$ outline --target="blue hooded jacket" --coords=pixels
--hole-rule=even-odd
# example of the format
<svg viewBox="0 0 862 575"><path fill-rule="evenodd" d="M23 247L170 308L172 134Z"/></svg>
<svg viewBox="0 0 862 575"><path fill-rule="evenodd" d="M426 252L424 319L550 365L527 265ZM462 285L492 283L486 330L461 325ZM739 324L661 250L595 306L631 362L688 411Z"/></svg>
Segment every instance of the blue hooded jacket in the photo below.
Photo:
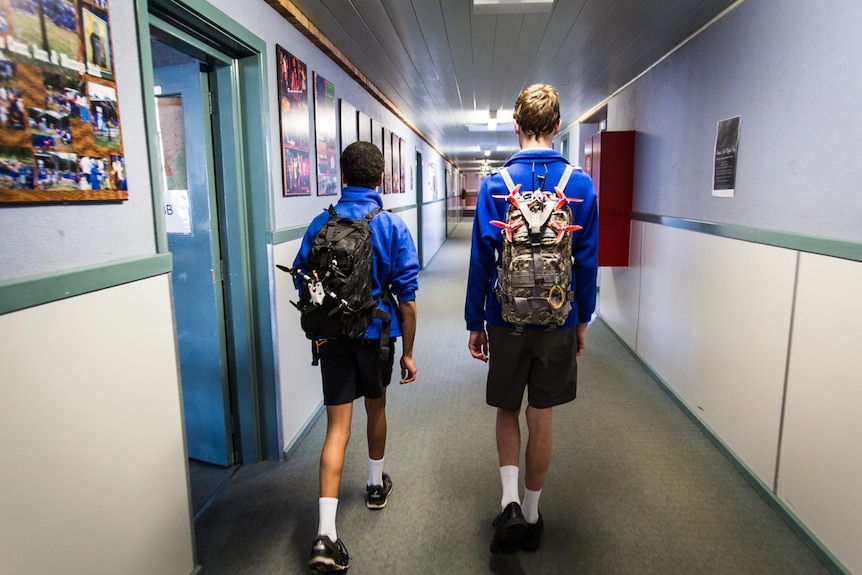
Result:
<svg viewBox="0 0 862 575"><path fill-rule="evenodd" d="M503 327L514 327L502 319L500 304L492 293L497 279L497 268L501 262L503 242L502 229L491 224L491 220L505 221L509 203L504 199L509 193L501 174L494 174L484 179L478 195L474 222L465 308L466 328L471 331L483 330L486 323ZM561 328L573 327L577 323L589 323L596 306L598 231L597 199L591 178L581 170L574 170L564 192L566 196L584 200L569 203L573 216L573 223L583 226L582 230L572 232L572 254L574 258L572 284L574 295L571 312ZM509 158L505 164L515 184L522 184L522 190L533 190L540 187L538 176L545 177L544 189L553 191L569 161L553 149L523 149ZM526 328L547 329L543 326L526 326Z"/></svg>
<svg viewBox="0 0 862 575"><path fill-rule="evenodd" d="M379 302L383 285L389 285L391 294L400 302L415 300L418 287L419 261L412 235L402 219L382 209L370 222L373 257L373 276L372 297ZM374 209L383 207L382 197L374 189L347 186L342 189L341 196L335 207L339 216L360 220ZM307 272L307 260L313 239L329 218L328 211L324 211L312 220L304 235L300 249L295 258L293 265ZM389 312L391 318L390 337L398 337L402 334L393 302L378 303L380 309ZM380 335L381 320L373 319L366 332L365 339L378 339Z"/></svg>

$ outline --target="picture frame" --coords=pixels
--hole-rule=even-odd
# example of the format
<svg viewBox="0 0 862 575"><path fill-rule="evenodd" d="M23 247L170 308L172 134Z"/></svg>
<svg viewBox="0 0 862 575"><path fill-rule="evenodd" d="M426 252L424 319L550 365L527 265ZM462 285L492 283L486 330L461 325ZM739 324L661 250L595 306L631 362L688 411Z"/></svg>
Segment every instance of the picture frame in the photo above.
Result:
<svg viewBox="0 0 862 575"><path fill-rule="evenodd" d="M308 73L306 64L279 45L276 45L276 53L281 155L283 179L283 197L311 195L310 176L310 113L308 105Z"/></svg>
<svg viewBox="0 0 862 575"><path fill-rule="evenodd" d="M339 180L337 137L337 116L334 84L314 71L314 119L316 150L317 184L317 196L329 196L338 194L340 189Z"/></svg>
<svg viewBox="0 0 862 575"><path fill-rule="evenodd" d="M107 0L55 0L50 17L35 9L35 0L20 0L7 5L0 26L6 48L0 55L0 204L64 204L128 200L128 187L113 55L109 13ZM39 47L48 44L50 51Z"/></svg>

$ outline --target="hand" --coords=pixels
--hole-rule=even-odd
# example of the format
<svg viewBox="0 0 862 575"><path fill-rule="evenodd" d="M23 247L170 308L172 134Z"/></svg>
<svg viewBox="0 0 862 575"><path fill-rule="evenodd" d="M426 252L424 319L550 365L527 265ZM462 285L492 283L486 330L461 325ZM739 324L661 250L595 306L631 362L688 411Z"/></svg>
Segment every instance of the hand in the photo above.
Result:
<svg viewBox="0 0 862 575"><path fill-rule="evenodd" d="M576 327L577 347L577 351L576 355L580 357L586 347L586 331L589 323L578 323Z"/></svg>
<svg viewBox="0 0 862 575"><path fill-rule="evenodd" d="M477 359L484 362L488 362L488 353L489 349L487 336L484 330L480 330L476 331L471 331L468 344L468 347L473 358Z"/></svg>
<svg viewBox="0 0 862 575"><path fill-rule="evenodd" d="M414 381L416 378L417 369L412 356L402 356L400 361L401 371L401 378L399 383L403 385Z"/></svg>

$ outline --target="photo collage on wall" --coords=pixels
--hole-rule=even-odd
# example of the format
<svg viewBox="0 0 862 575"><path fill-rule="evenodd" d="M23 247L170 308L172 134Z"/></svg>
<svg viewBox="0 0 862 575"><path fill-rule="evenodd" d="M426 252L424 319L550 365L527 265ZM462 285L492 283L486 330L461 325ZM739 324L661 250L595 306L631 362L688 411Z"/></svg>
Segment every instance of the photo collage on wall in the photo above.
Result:
<svg viewBox="0 0 862 575"><path fill-rule="evenodd" d="M407 161L404 151L404 140L343 99L336 100L334 84L318 73L313 71L312 76L316 156L317 196L337 195L340 191L340 152L354 141L370 141L381 149L385 160L384 183L378 191L383 194L404 193ZM283 196L311 196L311 149L308 73L306 64L277 44L276 53L283 178Z"/></svg>
<svg viewBox="0 0 862 575"><path fill-rule="evenodd" d="M122 143L108 5L107 0L0 0L0 202L11 203L70 202L124 200L128 198L125 161Z"/></svg>

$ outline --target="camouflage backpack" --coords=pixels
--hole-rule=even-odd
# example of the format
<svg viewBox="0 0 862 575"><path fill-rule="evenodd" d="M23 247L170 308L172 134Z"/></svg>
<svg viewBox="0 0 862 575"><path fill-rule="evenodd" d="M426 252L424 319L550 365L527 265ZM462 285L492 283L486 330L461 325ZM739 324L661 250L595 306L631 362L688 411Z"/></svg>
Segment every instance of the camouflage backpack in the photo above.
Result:
<svg viewBox="0 0 862 575"><path fill-rule="evenodd" d="M575 167L568 165L553 192L544 190L522 191L521 184L515 185L506 167L500 171L509 192L505 198L509 204L505 223L493 219L492 224L502 228L503 242L502 259L494 294L501 305L503 320L516 326L516 333L520 333L525 324L540 325L553 329L565 322L571 309L572 245L571 232L583 228L572 224L572 213L568 203L584 201L565 196L564 190Z"/></svg>

